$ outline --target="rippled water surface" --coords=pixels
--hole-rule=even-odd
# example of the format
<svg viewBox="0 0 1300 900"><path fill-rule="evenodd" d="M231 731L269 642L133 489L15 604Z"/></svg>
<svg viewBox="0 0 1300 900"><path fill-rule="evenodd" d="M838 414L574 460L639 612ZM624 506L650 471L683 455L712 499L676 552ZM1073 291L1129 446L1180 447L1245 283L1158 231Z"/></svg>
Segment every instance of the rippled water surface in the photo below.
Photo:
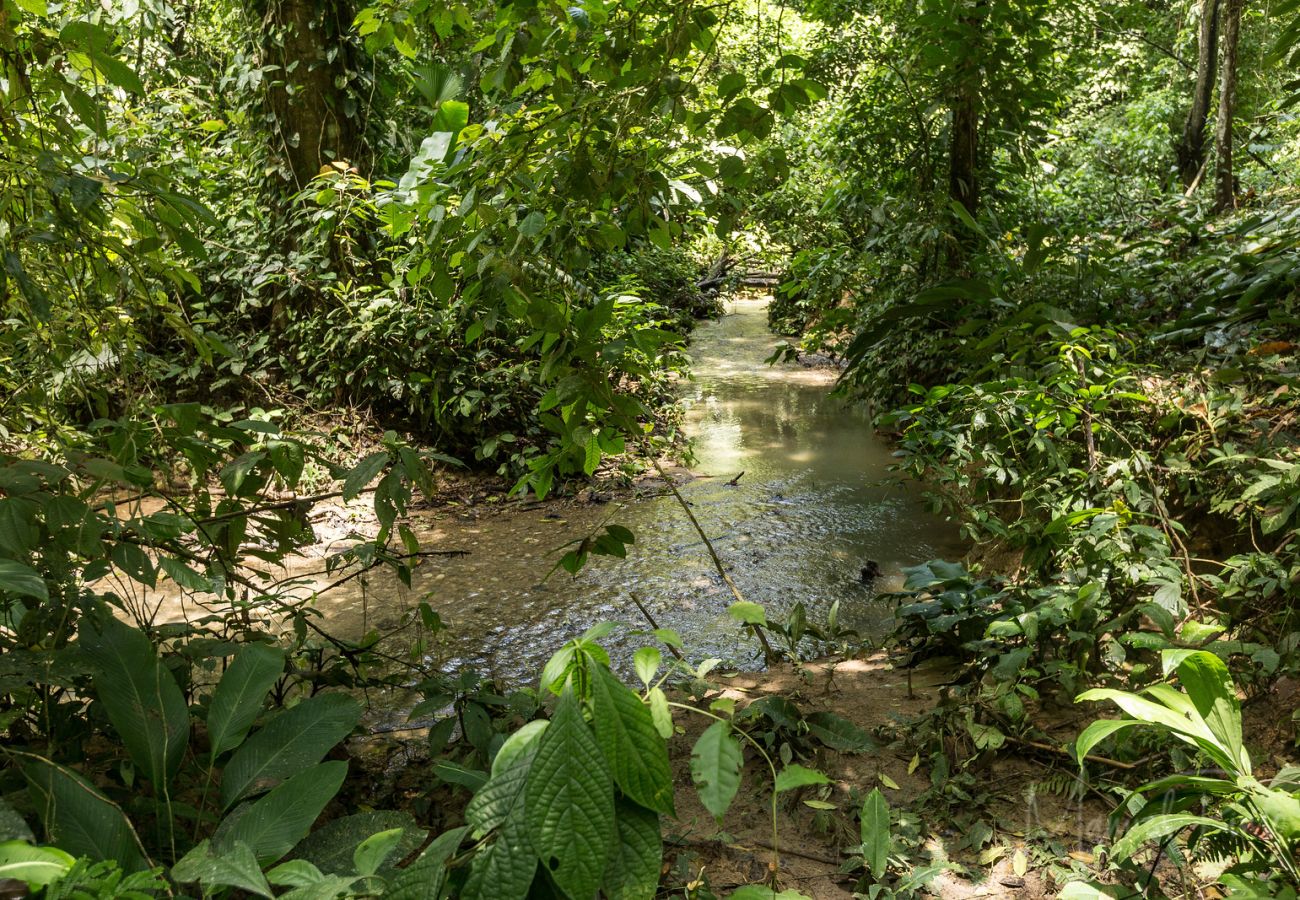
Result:
<svg viewBox="0 0 1300 900"><path fill-rule="evenodd" d="M961 551L954 528L924 512L919 490L889 476L890 449L873 434L863 410L828 396L835 373L792 364L765 366L776 340L766 328L765 299L739 299L721 320L703 325L693 335L694 380L682 386L687 404L686 429L695 441L694 477L680 487L746 598L766 605L770 617L779 618L801 600L815 623L838 598L842 620L872 635L887 629L891 613L858 578L865 560L877 560L885 573L875 587L888 586L901 566ZM323 609L335 628L383 627L425 595L452 628L436 653L448 667L472 664L486 673L521 680L532 679L556 647L600 620L629 624L604 642L615 655L645 641L627 632L646 625L628 596L635 591L661 626L678 630L694 657L717 656L743 664L756 661L755 649L724 612L732 600L680 506L670 495L499 515L440 514L421 535L429 546L469 550L464 558L437 561L418 572L411 592L385 578L372 578L365 590L324 602ZM632 528L637 540L626 560L595 557L576 578L559 571L542 583L561 546L608 521Z"/></svg>

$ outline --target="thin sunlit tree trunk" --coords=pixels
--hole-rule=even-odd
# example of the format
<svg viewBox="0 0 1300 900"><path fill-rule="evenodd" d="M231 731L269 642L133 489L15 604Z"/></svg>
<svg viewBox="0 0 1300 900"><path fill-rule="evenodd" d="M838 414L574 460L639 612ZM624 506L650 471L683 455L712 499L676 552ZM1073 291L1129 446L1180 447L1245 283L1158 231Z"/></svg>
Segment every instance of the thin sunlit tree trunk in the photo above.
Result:
<svg viewBox="0 0 1300 900"><path fill-rule="evenodd" d="M1215 210L1223 211L1236 206L1233 133L1238 75L1238 52L1240 25L1245 0L1224 0L1220 88L1219 103L1216 131Z"/></svg>
<svg viewBox="0 0 1300 900"><path fill-rule="evenodd" d="M1213 99L1216 76L1219 6L1221 0L1201 0L1199 7L1198 52L1195 86L1193 92L1192 102L1176 152L1180 176L1185 186L1194 184L1206 160L1206 135L1209 113Z"/></svg>

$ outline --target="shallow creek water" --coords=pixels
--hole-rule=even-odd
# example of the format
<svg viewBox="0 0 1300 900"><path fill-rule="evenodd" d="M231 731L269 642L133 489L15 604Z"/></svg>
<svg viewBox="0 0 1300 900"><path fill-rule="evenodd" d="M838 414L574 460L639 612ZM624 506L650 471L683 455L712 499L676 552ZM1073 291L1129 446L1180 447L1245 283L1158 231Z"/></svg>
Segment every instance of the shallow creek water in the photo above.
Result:
<svg viewBox="0 0 1300 900"><path fill-rule="evenodd" d="M873 594L896 583L901 566L962 551L954 528L926 512L917 487L903 484L888 472L891 451L873 432L864 411L829 395L836 373L797 364L765 365L777 339L766 328L765 298L733 300L725 317L700 326L692 336L693 380L683 385L686 431L696 442L692 474L680 487L745 598L765 605L771 618L782 619L797 601L806 604L809 622L821 623L834 600L841 600L841 623L878 636L888 629L892 611ZM364 589L321 599L321 609L332 631L345 633L389 626L425 596L450 627L434 650L435 661L449 670L471 665L484 674L521 682L534 679L549 656L563 643L601 620L627 625L603 641L622 669L631 651L647 641L633 632L648 627L629 598L634 591L662 627L676 629L694 659L715 656L742 666L758 662L757 649L725 612L733 599L713 567L706 550L674 497L663 495L496 514L465 510L439 513L424 521L420 536L429 548L467 549L465 557L436 560L418 570L410 591L386 576L370 577ZM575 578L560 570L543 581L565 544L595 530L607 521L629 527L637 537L625 560L595 556ZM868 559L878 561L884 573L872 587L861 584L860 571Z"/></svg>

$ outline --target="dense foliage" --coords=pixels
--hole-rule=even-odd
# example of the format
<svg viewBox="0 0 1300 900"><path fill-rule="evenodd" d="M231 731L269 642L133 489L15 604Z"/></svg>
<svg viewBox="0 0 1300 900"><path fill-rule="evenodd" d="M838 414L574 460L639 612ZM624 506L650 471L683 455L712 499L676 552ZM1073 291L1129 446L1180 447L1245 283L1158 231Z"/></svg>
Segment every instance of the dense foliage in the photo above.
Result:
<svg viewBox="0 0 1300 900"><path fill-rule="evenodd" d="M0 0L0 795L0 873L48 896L150 896L175 889L268 896L654 896L664 875L660 820L674 812L668 757L676 710L711 720L694 744L689 768L704 809L720 819L737 793L746 751L765 766L772 796L825 784L815 754L871 748L853 724L780 706L703 701L710 667L638 652L639 692L620 683L594 633L564 647L533 689L503 696L468 673L442 673L424 651L443 623L424 603L417 646L399 658L373 632L354 642L329 633L313 597L381 565L406 580L424 555L405 515L457 465L488 473L540 500L616 461L660 453L677 442L672 383L685 372L684 340L739 261L781 271L770 317L802 349L843 359L842 392L869 402L897 443L900 471L929 485L936 508L960 520L972 554L913 568L897 598L899 663L943 653L959 662L951 691L907 736L940 818L970 814L971 765L1012 741L1043 743L1034 710L1110 698L1131 717L1092 725L1075 746L1075 761L1106 760L1216 772L1154 779L1122 795L1112 856L1070 896L1166 891L1152 873L1166 852L1233 861L1221 885L1243 896L1295 896L1296 779L1285 769L1266 786L1244 743L1239 702L1300 673L1300 464L1296 401L1300 219L1296 0L798 2L511 2L323 4L308 0L195 3ZM336 814L348 767L340 750L362 717L354 692L417 685L440 780L464 792L464 820L430 835L403 813ZM846 867L865 896L911 896L931 877L902 815L877 790L861 797ZM278 570L308 542L313 503L367 497L377 528L333 547L309 589ZM741 600L732 615L788 656L849 641L836 624L776 623ZM590 552L619 555L635 536L612 524L560 564L576 569ZM732 896L784 896L775 859L765 888ZM1153 863L1127 859L1156 841Z"/></svg>

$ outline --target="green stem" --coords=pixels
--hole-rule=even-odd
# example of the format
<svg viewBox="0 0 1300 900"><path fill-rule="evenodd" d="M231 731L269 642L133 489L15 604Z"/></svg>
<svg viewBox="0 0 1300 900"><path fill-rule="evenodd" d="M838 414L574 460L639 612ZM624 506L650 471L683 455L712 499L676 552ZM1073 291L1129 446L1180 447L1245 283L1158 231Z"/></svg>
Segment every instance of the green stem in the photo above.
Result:
<svg viewBox="0 0 1300 900"><path fill-rule="evenodd" d="M770 808L773 860L774 869L772 875L775 880L780 868L779 833L777 811L777 796L776 787L777 771L773 760L763 747L745 731L735 726L733 722L706 710L675 701L668 701L669 706L705 716L719 722L725 722L738 734L751 744L760 754L767 764L772 777L773 787Z"/></svg>

